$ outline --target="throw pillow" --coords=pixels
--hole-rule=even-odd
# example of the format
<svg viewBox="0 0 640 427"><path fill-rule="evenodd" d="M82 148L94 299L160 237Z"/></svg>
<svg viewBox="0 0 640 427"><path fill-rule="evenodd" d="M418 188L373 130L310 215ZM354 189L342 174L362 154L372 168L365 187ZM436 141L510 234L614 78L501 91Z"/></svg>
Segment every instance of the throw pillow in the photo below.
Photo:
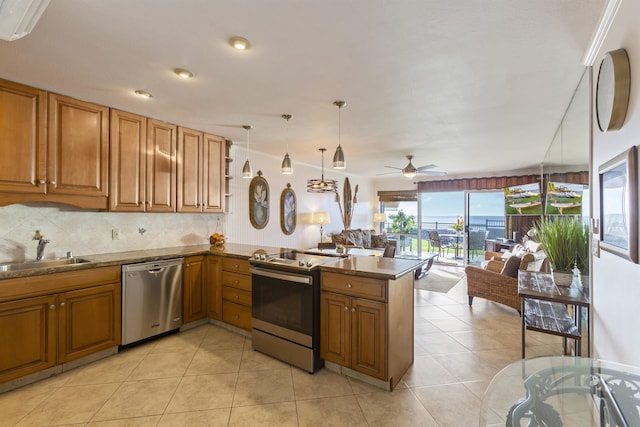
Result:
<svg viewBox="0 0 640 427"><path fill-rule="evenodd" d="M501 272L501 274L511 277L517 277L521 259L517 256L510 256L506 261Z"/></svg>
<svg viewBox="0 0 640 427"><path fill-rule="evenodd" d="M371 248L371 242L372 230L364 230L363 228L362 233L362 241L363 239L362 246L365 248Z"/></svg>
<svg viewBox="0 0 640 427"><path fill-rule="evenodd" d="M345 245L346 243L345 237L343 233L333 233L331 236L331 241L337 245Z"/></svg>
<svg viewBox="0 0 640 427"><path fill-rule="evenodd" d="M388 243L388 239L386 234L383 234L379 235L371 235L371 247L374 248L385 248Z"/></svg>

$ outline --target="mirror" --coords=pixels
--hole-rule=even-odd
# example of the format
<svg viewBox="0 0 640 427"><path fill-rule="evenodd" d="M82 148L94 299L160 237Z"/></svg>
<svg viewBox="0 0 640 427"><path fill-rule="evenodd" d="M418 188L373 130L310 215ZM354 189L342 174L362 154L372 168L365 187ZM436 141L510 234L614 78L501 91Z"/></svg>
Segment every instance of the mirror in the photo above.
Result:
<svg viewBox="0 0 640 427"><path fill-rule="evenodd" d="M590 69L586 68L583 74L565 114L544 158L543 171L546 180L553 174L560 173L589 171L590 157L591 120Z"/></svg>

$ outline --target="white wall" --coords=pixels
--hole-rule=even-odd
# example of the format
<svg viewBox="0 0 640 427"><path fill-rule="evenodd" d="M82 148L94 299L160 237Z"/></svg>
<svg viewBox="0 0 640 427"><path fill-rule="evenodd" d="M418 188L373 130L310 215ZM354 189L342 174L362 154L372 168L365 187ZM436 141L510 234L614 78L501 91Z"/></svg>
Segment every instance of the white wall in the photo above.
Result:
<svg viewBox="0 0 640 427"><path fill-rule="evenodd" d="M593 335L594 357L632 365L640 366L640 317L637 313L640 306L640 265L632 263L605 251L601 251L601 257L593 259L593 286L592 297L594 325ZM594 216L599 217L598 166L634 145L640 145L640 76L640 27L637 22L637 18L640 14L640 2L624 0L593 66L593 80L597 81L598 70L603 56L608 51L625 48L629 54L631 73L631 92L628 111L625 122L621 130L603 133L598 129L595 116L593 122L593 166L591 171L594 205Z"/></svg>
<svg viewBox="0 0 640 427"><path fill-rule="evenodd" d="M330 212L331 224L323 226L323 233L338 232L344 228L341 219L340 210L333 194L315 194L306 192L306 179L321 177L320 163L321 159L319 154L317 166L297 163L293 157L294 175L281 175L280 170L282 159L260 153L250 152L249 159L255 176L260 169L269 185L270 193L270 218L266 227L259 230L252 227L249 220L249 187L251 179L241 179L241 170L246 158L244 147L232 146L234 160L232 167L234 178L232 182L232 204L230 213L227 218L226 234L230 241L242 243L248 242L262 245L301 248L316 246L320 238L320 230L318 225L304 224L305 214L321 211ZM348 174L348 156L346 170L340 171L325 167L325 179L334 179L338 181L338 188L343 207L342 193L345 176L349 178L353 195L357 184L359 188L357 195L358 203L355 204L351 228L373 228L373 213L377 211L377 196L370 181L361 177ZM294 233L289 236L283 234L280 227L280 195L289 182L297 197L298 223ZM329 164L333 153L328 150L325 154L325 165Z"/></svg>
<svg viewBox="0 0 640 427"><path fill-rule="evenodd" d="M284 235L280 228L280 194L289 181L297 196L299 213L327 210L331 215L331 224L324 226L324 232L339 231L343 228L338 207L333 196L306 193L306 178L320 178L320 156L317 166L296 164L294 159L294 175L285 176L280 173L281 160L253 152L250 157L255 173L261 169L270 186L270 220L263 230L255 230L250 223L248 213L248 191L250 180L241 178L241 169L245 159L245 152L235 144L232 148L233 170L231 206L228 214L220 215L213 214L117 213L83 211L70 206L54 204L43 204L15 205L0 207L0 262L29 260L35 259L37 243L31 239L37 228L52 242L46 246L45 257L64 257L69 250L76 256L189 245L208 244L208 236L216 231L218 218L221 230L227 237L229 242L300 248L315 246L320 239L319 226L303 224L299 218L295 232L289 236ZM373 228L372 215L377 206L377 198L369 182L359 177L334 171L326 168L325 177L339 180L339 189L341 195L345 175L349 177L353 191L359 185L358 202L355 206L352 228L366 227ZM120 230L120 240L112 240L113 228Z"/></svg>

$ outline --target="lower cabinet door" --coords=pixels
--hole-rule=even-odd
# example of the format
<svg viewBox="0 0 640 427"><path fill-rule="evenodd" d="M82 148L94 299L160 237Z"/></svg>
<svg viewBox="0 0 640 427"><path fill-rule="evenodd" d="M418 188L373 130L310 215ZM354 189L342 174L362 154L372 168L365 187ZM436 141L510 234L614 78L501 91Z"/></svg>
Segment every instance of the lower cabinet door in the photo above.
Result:
<svg viewBox="0 0 640 427"><path fill-rule="evenodd" d="M252 330L252 317L251 308L227 301L223 301L223 320L224 322L245 330L250 331Z"/></svg>
<svg viewBox="0 0 640 427"><path fill-rule="evenodd" d="M54 366L56 362L56 319L57 313L55 296L43 296L4 303L0 303L0 383L33 373Z"/></svg>
<svg viewBox="0 0 640 427"><path fill-rule="evenodd" d="M62 363L77 359L95 352L116 346L120 343L121 323L121 306L120 283L72 291L58 295L59 322L58 327L59 340L58 363Z"/></svg>
<svg viewBox="0 0 640 427"><path fill-rule="evenodd" d="M326 360L346 367L350 367L351 352L350 354L351 340L350 321L351 317L350 308L350 298L343 295L326 292L321 292L320 305L320 357Z"/></svg>
<svg viewBox="0 0 640 427"><path fill-rule="evenodd" d="M352 352L351 368L357 371L382 380L387 380L386 355L386 333L387 329L386 322L386 305L378 302L356 298L351 298L351 316Z"/></svg>
<svg viewBox="0 0 640 427"><path fill-rule="evenodd" d="M184 266L184 270L183 283L184 287L183 304L183 311L184 323L188 323L197 320L205 318L207 313L206 303L205 270L205 265L204 256L185 257Z"/></svg>

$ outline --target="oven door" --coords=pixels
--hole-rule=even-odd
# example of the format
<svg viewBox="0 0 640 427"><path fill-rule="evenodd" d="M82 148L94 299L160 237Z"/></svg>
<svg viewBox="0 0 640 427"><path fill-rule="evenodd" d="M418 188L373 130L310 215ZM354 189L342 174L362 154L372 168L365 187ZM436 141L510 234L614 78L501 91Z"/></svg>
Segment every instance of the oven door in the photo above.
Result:
<svg viewBox="0 0 640 427"><path fill-rule="evenodd" d="M313 345L312 339L314 328L314 276L258 267L252 267L250 270L252 274L252 320L254 328L309 347Z"/></svg>

